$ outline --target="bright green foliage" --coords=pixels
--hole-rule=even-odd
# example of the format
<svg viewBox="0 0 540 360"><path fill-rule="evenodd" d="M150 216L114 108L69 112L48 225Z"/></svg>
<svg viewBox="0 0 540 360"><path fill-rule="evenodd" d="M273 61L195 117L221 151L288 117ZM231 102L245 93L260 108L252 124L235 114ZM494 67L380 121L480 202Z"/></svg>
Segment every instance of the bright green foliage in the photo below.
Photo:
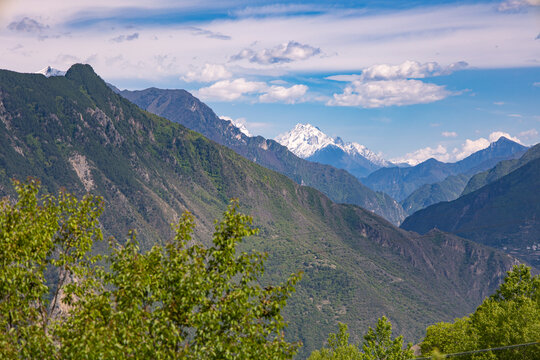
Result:
<svg viewBox="0 0 540 360"><path fill-rule="evenodd" d="M51 332L61 296L59 290L68 279L68 273L77 276L82 276L89 265L98 259L88 255L93 242L102 238L97 219L101 213L101 198L87 196L80 201L63 191L57 198L49 195L38 198L39 183L35 180L31 180L26 184L14 183L19 198L15 204L4 198L0 203L0 359L23 358L53 358L55 351L54 337ZM45 271L53 267L57 269L58 286L51 290L47 285Z"/></svg>
<svg viewBox="0 0 540 360"><path fill-rule="evenodd" d="M347 324L339 323L339 334L331 333L328 338L328 342L329 348L323 348L320 350L315 350L307 360L344 360L361 359L361 352L357 345L349 344L349 337Z"/></svg>
<svg viewBox="0 0 540 360"><path fill-rule="evenodd" d="M237 202L231 203L222 221L216 224L212 247L205 247L192 240L193 217L186 212L175 227L176 237L164 246L155 246L144 254L140 252L134 234L122 245L110 243L114 248L105 265L97 265L89 254L94 240L102 238L97 219L102 209L100 200L89 196L80 201L62 192L58 199L51 196L37 197L38 183L32 181L27 185L16 184L19 199L14 206L6 200L2 202L0 218L0 253L2 261L0 275L0 359L56 359L291 359L299 346L285 341L283 335L285 323L280 313L300 276L292 275L287 282L279 286L261 286L258 281L262 275L264 255L259 253L237 253L237 246L242 239L258 232L251 228L251 217L237 213ZM44 274L54 268L60 271L51 301L46 301L51 290Z"/></svg>
<svg viewBox="0 0 540 360"><path fill-rule="evenodd" d="M189 359L288 359L295 354L297 346L284 341L282 330L285 325L280 312L299 277L294 274L285 285L263 287L256 281L263 273L263 255L259 253L236 253L237 246L243 237L253 235L257 231L250 228L251 218L237 213L237 203L232 203L221 222L216 225L212 246L208 248L192 242L193 217L186 212L177 226L175 239L164 247L155 245L147 254L140 254L134 235L126 244L115 249L110 259L111 272L102 272L103 286L98 292L91 288L78 295L78 283L73 288L80 300L74 302L74 310L59 335L63 344L62 353L63 358L93 358L98 354L104 358L122 358L126 357L162 359L176 358Z"/></svg>
<svg viewBox="0 0 540 360"><path fill-rule="evenodd" d="M447 354L451 353L498 347L532 342L540 340L540 276L531 276L530 269L523 265L519 265L509 272L503 283L495 293L484 301L471 316L461 319L456 319L454 323L441 323L428 327L426 337L421 345L422 354L429 355L437 349ZM537 359L540 352L540 345L482 353L461 357L465 359Z"/></svg>
<svg viewBox="0 0 540 360"><path fill-rule="evenodd" d="M382 318L378 319L377 325L375 329L369 328L368 332L364 337L364 342L362 348L364 353L362 359L367 360L383 359L388 360L403 360L413 358L413 353L411 349L412 344L408 343L405 349L403 349L403 336L399 336L392 340L392 325L384 315Z"/></svg>
<svg viewBox="0 0 540 360"><path fill-rule="evenodd" d="M469 316L462 318L454 319L454 323L448 323L442 322L428 327L426 331L426 336L424 340L420 345L422 353L432 355L437 351L447 354L460 352L470 350L478 349L478 335L471 329Z"/></svg>
<svg viewBox="0 0 540 360"><path fill-rule="evenodd" d="M403 339L402 335L392 340L392 325L384 315L378 321L375 329L369 328L367 333L364 337L364 341L360 351L360 346L353 345L348 343L349 334L347 332L347 325L339 323L339 334L329 334L328 342L329 348L324 348L319 351L314 351L311 355L308 360L347 360L351 359L366 360L405 360L413 357L412 344L408 344L404 350L403 345Z"/></svg>

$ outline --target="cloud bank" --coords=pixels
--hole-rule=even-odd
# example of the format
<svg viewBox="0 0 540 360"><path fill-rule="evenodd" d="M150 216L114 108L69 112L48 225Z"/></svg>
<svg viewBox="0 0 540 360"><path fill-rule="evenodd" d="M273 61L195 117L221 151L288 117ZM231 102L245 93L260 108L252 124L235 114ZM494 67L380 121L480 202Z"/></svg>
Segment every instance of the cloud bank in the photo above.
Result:
<svg viewBox="0 0 540 360"><path fill-rule="evenodd" d="M287 63L301 60L305 60L321 53L321 50L312 46L294 41L289 41L288 43L284 43L272 48L264 49L257 52L250 48L244 49L237 54L232 56L230 60L232 61L247 60L252 63L255 63L263 65Z"/></svg>
<svg viewBox="0 0 540 360"><path fill-rule="evenodd" d="M399 80L384 80L364 82L362 81L354 81L347 86L342 94L334 94L332 99L326 103L331 106L357 106L365 108L377 108L389 106L398 106L427 103L441 100L453 93L446 90L444 86L427 83L417 80L411 80L401 79Z"/></svg>
<svg viewBox="0 0 540 360"><path fill-rule="evenodd" d="M366 108L377 108L389 106L402 106L407 105L429 103L441 100L453 94L443 86L424 82L417 79L446 74L465 68L468 64L463 61L442 67L436 62L421 63L408 60L399 65L377 64L363 69L360 75L330 76L326 79L341 81L350 81L342 93L333 93L333 98L326 103L330 106L354 106Z"/></svg>
<svg viewBox="0 0 540 360"><path fill-rule="evenodd" d="M301 102L308 89L306 85L299 84L288 87L277 85L269 85L264 82L249 81L244 78L239 78L232 80L225 80L219 81L207 87L204 87L195 92L197 96L204 100L224 101L245 100L247 95L257 95L258 102L264 102L268 103L279 102L290 104Z"/></svg>
<svg viewBox="0 0 540 360"><path fill-rule="evenodd" d="M184 81L189 82L211 82L219 80L226 79L232 77L232 73L227 70L225 66L217 64L210 64L206 63L203 68L187 72L184 76L181 77Z"/></svg>

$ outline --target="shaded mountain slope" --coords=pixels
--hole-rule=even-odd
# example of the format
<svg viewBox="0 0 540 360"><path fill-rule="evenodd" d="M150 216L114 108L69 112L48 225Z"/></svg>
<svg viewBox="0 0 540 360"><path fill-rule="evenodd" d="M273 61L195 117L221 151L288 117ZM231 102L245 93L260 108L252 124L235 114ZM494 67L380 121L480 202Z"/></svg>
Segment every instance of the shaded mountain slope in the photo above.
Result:
<svg viewBox="0 0 540 360"><path fill-rule="evenodd" d="M540 157L540 144L538 144L528 150L521 158L503 161L500 162L490 170L476 174L470 179L462 193L463 196L501 178L523 165L532 160Z"/></svg>
<svg viewBox="0 0 540 360"><path fill-rule="evenodd" d="M461 174L472 175L491 168L500 161L519 157L526 151L526 147L505 138L501 137L498 141L491 143L489 147L483 150L477 152L464 159L454 163L443 163L432 158L415 166L406 168L400 168L396 167L379 169L362 180L363 183L375 191L381 191L386 193L397 200L402 201L414 191L423 185L440 182L449 176Z"/></svg>
<svg viewBox="0 0 540 360"><path fill-rule="evenodd" d="M457 175L452 175L440 182L432 184L427 184L420 187L403 200L401 204L405 211L410 215L419 210L436 203L444 201L449 201L454 200L460 196L470 177L464 174Z"/></svg>
<svg viewBox="0 0 540 360"><path fill-rule="evenodd" d="M249 137L244 134L229 121L221 119L207 106L184 90L166 90L152 88L140 91L120 91L121 95L148 111L183 125L202 134L210 139L230 148L239 154L270 169L280 172L298 183L314 187L327 195L335 202L359 205L380 215L398 225L405 218L405 213L399 204L388 195L375 192L365 186L356 178L344 170L338 169L331 166L312 162L299 158L283 146L273 140L266 139L260 136L254 137Z"/></svg>
<svg viewBox="0 0 540 360"><path fill-rule="evenodd" d="M431 229L436 228L457 234L480 243L503 249L524 259L538 266L540 262L540 254L535 249L540 242L540 159L536 158L530 161L507 175L453 201L436 204L417 212L406 219L402 225L404 229L425 233Z"/></svg>
<svg viewBox="0 0 540 360"><path fill-rule="evenodd" d="M269 252L265 280L280 281L295 271L304 270L304 277L286 308L287 337L304 341L301 357L322 346L327 334L335 329L336 321L348 322L355 341L380 315L387 314L398 330L411 340L419 339L427 324L460 316L471 311L496 288L515 259L492 249L438 231L422 236L397 228L382 218L357 206L337 204L317 190L296 184L287 177L258 165L182 126L144 111L111 91L88 65L73 65L64 78L0 71L0 194L13 195L9 179L35 176L42 180L45 191L55 192L64 187L79 195L89 192L104 196L107 208L101 219L105 233L123 239L129 229L137 229L143 250L171 236L170 224L186 209L193 213L197 221L196 240L205 241L214 228L213 219L219 217L231 197L238 197L243 211L253 215L255 224L261 228L261 235L247 240L243 247Z"/></svg>

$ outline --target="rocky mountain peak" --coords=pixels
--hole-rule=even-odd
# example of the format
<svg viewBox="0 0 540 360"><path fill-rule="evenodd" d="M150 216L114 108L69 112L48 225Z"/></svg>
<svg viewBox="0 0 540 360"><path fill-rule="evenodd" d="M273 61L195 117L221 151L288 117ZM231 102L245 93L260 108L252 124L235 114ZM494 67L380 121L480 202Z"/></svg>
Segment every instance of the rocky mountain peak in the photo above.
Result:
<svg viewBox="0 0 540 360"><path fill-rule="evenodd" d="M64 76L66 73L66 71L62 71L51 67L52 66L48 66L36 72L37 74L41 74L47 77L56 76Z"/></svg>
<svg viewBox="0 0 540 360"><path fill-rule="evenodd" d="M372 163L380 167L393 165L384 159L379 155L370 150L366 146L353 142L346 142L340 137L333 138L325 134L317 127L310 124L297 124L293 129L275 138L278 143L285 146L296 155L302 158L308 158L318 151L330 146L334 146L340 149L351 157L360 156L366 159Z"/></svg>

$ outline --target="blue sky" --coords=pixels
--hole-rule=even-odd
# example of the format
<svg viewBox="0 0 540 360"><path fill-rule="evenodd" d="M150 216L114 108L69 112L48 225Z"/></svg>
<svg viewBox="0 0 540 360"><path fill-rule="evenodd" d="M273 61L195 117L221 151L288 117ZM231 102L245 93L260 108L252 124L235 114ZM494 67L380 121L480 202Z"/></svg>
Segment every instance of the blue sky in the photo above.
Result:
<svg viewBox="0 0 540 360"><path fill-rule="evenodd" d="M540 141L540 0L466 1L314 1L291 2L223 0L198 2L177 0L110 0L76 1L0 0L0 67L21 72L34 72L48 65L65 71L74 62L89 63L106 80L121 88L140 89L152 86L187 89L211 106L217 113L243 123L252 133L271 138L290 129L298 122L315 124L327 134L363 144L387 158L414 163L432 156L444 161L454 161L482 148L503 134L529 146Z"/></svg>

